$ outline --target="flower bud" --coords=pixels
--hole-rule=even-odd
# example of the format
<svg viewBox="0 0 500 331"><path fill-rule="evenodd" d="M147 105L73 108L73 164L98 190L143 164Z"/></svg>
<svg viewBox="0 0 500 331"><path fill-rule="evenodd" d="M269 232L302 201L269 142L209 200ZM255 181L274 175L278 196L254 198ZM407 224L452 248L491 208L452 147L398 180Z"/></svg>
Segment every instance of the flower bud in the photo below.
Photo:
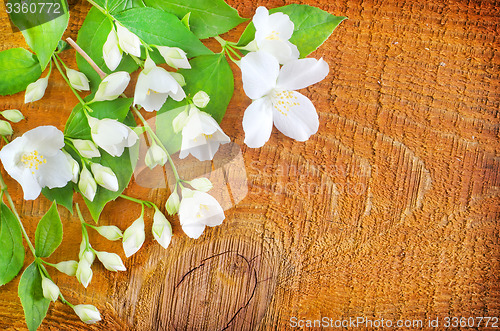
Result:
<svg viewBox="0 0 500 331"><path fill-rule="evenodd" d="M144 223L143 214L137 220L133 222L131 226L130 226L124 231L123 238L122 242L124 251L127 258L136 253L142 246L145 240L145 236Z"/></svg>
<svg viewBox="0 0 500 331"><path fill-rule="evenodd" d="M177 193L175 189L174 191L169 197L167 200L166 205L166 210L170 216L178 212L180 203L180 201L178 193Z"/></svg>
<svg viewBox="0 0 500 331"><path fill-rule="evenodd" d="M87 158L100 157L101 155L96 145L93 141L90 140L72 139L73 145L84 158Z"/></svg>
<svg viewBox="0 0 500 331"><path fill-rule="evenodd" d="M90 90L89 83L89 81L85 74L76 70L68 68L66 68L66 73L72 87L79 91L83 91L82 90L86 91Z"/></svg>
<svg viewBox="0 0 500 331"><path fill-rule="evenodd" d="M140 45L141 47L141 42L137 35L131 32L126 28L117 22L116 26L117 28L117 33L119 45L122 50L127 53L133 55L137 57L141 57L141 52Z"/></svg>
<svg viewBox="0 0 500 331"><path fill-rule="evenodd" d="M75 276L78 266L78 262L73 260L68 260L70 261L63 261L56 264L55 267L57 270L69 276Z"/></svg>
<svg viewBox="0 0 500 331"><path fill-rule="evenodd" d="M152 232L155 239L160 245L166 249L169 245L171 241L172 235L172 230L171 225L168 221L165 216L160 210L155 208L154 220L152 228Z"/></svg>
<svg viewBox="0 0 500 331"><path fill-rule="evenodd" d="M181 74L177 72L170 72L170 74L181 87L182 87L186 86L186 82L184 76Z"/></svg>
<svg viewBox="0 0 500 331"><path fill-rule="evenodd" d="M43 97L48 84L48 77L43 77L45 78L41 78L34 82L28 85L26 89L24 103L34 102L41 99Z"/></svg>
<svg viewBox="0 0 500 331"><path fill-rule="evenodd" d="M158 50L168 65L176 69L181 68L186 69L190 69L191 67L186 56L186 54L182 49L175 47L160 46L156 46Z"/></svg>
<svg viewBox="0 0 500 331"><path fill-rule="evenodd" d="M114 192L118 191L119 187L118 180L115 174L111 168L103 166L97 163L91 163L91 169L92 173L97 184L109 190Z"/></svg>
<svg viewBox="0 0 500 331"><path fill-rule="evenodd" d="M5 110L1 112L0 112L3 117L8 120L12 122L16 123L20 121L25 118L24 117L23 115L19 110L15 109L8 109L10 110Z"/></svg>
<svg viewBox="0 0 500 331"><path fill-rule="evenodd" d="M91 281L93 274L93 272L91 268L91 263L85 258L84 258L79 261L76 273L76 277L77 279L86 289Z"/></svg>
<svg viewBox="0 0 500 331"><path fill-rule="evenodd" d="M188 111L183 111L180 113L173 119L172 124L174 132L176 133L180 132L184 128L188 121Z"/></svg>
<svg viewBox="0 0 500 331"><path fill-rule="evenodd" d="M89 170L83 164L83 168L80 174L80 181L79 179L78 187L82 195L86 198L92 202L94 198L97 190L97 184Z"/></svg>
<svg viewBox="0 0 500 331"><path fill-rule="evenodd" d="M99 226L101 227L96 227L95 229L98 233L104 237L109 240L114 241L121 239L123 236L122 232L118 227L114 226Z"/></svg>
<svg viewBox="0 0 500 331"><path fill-rule="evenodd" d="M107 269L111 271L125 271L126 269L121 259L118 255L114 253L102 252L98 252L96 253L98 258L104 266Z"/></svg>
<svg viewBox="0 0 500 331"><path fill-rule="evenodd" d="M113 100L118 98L124 91L128 85L130 80L130 76L128 72L123 71L119 71L111 74L107 76L102 80L94 97L93 101L98 101Z"/></svg>
<svg viewBox="0 0 500 331"><path fill-rule="evenodd" d="M82 321L87 324L92 324L97 322L101 320L101 317L99 312L96 307L95 307L91 305L85 305L81 304L71 307L73 308L75 312L81 320Z"/></svg>
<svg viewBox="0 0 500 331"><path fill-rule="evenodd" d="M4 120L0 120L0 135L7 136L7 135L11 135L13 132L13 130L10 123Z"/></svg>
<svg viewBox="0 0 500 331"><path fill-rule="evenodd" d="M42 285L43 295L45 298L50 300L54 302L58 299L60 292L59 287L52 281L48 278L44 276L42 276Z"/></svg>
<svg viewBox="0 0 500 331"><path fill-rule="evenodd" d="M210 180L206 178L202 177L201 178L197 178L189 182L190 185L196 190L203 192L208 192L213 186Z"/></svg>
<svg viewBox="0 0 500 331"><path fill-rule="evenodd" d="M162 166L166 163L168 159L167 155L163 149L160 146L153 142L153 143L146 153L145 160L145 164L151 169L152 169L157 166Z"/></svg>
<svg viewBox="0 0 500 331"><path fill-rule="evenodd" d="M200 108L205 108L208 104L210 100L210 99L209 95L206 92L202 91L198 91L193 97L193 101L194 105Z"/></svg>
<svg viewBox="0 0 500 331"><path fill-rule="evenodd" d="M72 182L76 183L78 182L79 172L80 168L78 162L75 160L74 160L72 156L64 150L62 150L66 157L72 168Z"/></svg>
<svg viewBox="0 0 500 331"><path fill-rule="evenodd" d="M121 61L122 57L122 51L119 47L118 38L116 32L113 27L110 32L108 36L106 41L103 46L103 58L108 68L113 71L117 68Z"/></svg>
<svg viewBox="0 0 500 331"><path fill-rule="evenodd" d="M95 259L95 255L91 247L90 243L88 243L84 240L83 239L80 245L79 258L81 260L85 259L91 264L93 263Z"/></svg>

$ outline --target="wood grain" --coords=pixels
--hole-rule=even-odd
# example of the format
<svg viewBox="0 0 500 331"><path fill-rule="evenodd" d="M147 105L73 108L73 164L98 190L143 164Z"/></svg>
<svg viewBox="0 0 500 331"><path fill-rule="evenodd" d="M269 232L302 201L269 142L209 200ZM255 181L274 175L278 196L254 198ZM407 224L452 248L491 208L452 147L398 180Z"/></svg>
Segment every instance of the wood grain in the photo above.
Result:
<svg viewBox="0 0 500 331"><path fill-rule="evenodd" d="M221 153L212 178L216 184L215 194L228 208L223 226L207 229L199 241L186 238L176 218L171 218L175 237L166 251L147 236L143 250L125 261L127 272L111 273L96 263L92 283L86 291L75 279L54 273L56 282L70 302L95 304L102 312L103 322L88 327L61 303L52 304L41 330L258 330L290 329L290 318L309 319L362 317L374 319L423 320L453 316L500 316L499 258L500 172L500 99L499 2L482 0L394 1L360 0L344 1L310 0L297 2L317 6L331 13L350 17L312 57L323 57L331 66L327 79L303 91L316 106L321 122L318 133L305 143L292 141L274 130L269 142L259 150L245 147L241 118L250 102L243 93L240 73L234 66L236 91L221 126L236 144ZM58 74L54 74L43 102L23 105L23 93L0 98L1 109L19 108L28 119L13 126L17 135L42 123L62 127L76 101ZM25 330L23 314L17 294L18 278L0 289L0 329ZM139 172L125 193L164 205L168 192L162 176ZM23 201L20 186L9 178L7 182L31 237L38 220L51 205L44 197L32 202ZM57 261L77 258L80 236L76 217L61 208L66 239L53 258ZM139 216L139 207L131 202L119 200L106 206L101 222L125 228ZM12 33L4 11L0 13L0 49L25 46L21 33ZM292 3L278 0L260 1L229 1L245 17L251 17L259 5L274 7ZM74 4L68 35L75 39L89 5L82 2ZM212 166L186 161L179 166L187 177L207 173ZM123 254L119 243L110 243L91 233L94 248ZM223 37L236 41L244 26ZM74 67L74 53L69 51L63 58ZM152 214L147 215L146 227L151 226Z"/></svg>

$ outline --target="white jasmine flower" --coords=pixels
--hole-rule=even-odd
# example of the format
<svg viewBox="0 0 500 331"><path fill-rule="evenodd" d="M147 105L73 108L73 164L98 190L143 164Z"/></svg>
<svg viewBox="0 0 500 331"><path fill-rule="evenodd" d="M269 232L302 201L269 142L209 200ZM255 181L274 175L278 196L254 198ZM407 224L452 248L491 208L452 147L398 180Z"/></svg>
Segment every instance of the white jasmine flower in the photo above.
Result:
<svg viewBox="0 0 500 331"><path fill-rule="evenodd" d="M60 292L59 287L52 281L48 278L44 276L42 276L42 284L43 296L48 299L54 302L58 299Z"/></svg>
<svg viewBox="0 0 500 331"><path fill-rule="evenodd" d="M107 270L114 271L114 272L119 271L125 271L126 269L121 259L118 255L114 253L104 252L99 252L99 250L96 254L98 258Z"/></svg>
<svg viewBox="0 0 500 331"><path fill-rule="evenodd" d="M7 135L11 135L13 134L13 130L11 124L8 122L4 120L0 120L0 135L7 136Z"/></svg>
<svg viewBox="0 0 500 331"><path fill-rule="evenodd" d="M189 183L194 189L203 192L207 192L213 188L213 186L211 182L208 178L201 177L191 180Z"/></svg>
<svg viewBox="0 0 500 331"><path fill-rule="evenodd" d="M120 23L116 22L117 33L119 45L120 47L125 53L133 55L140 58L141 52L140 45L141 47L141 42L137 35L136 35L120 24Z"/></svg>
<svg viewBox="0 0 500 331"><path fill-rule="evenodd" d="M76 149L77 149L81 156L85 158L89 158L100 157L101 155L97 147L94 142L90 140L72 139L73 144Z"/></svg>
<svg viewBox="0 0 500 331"><path fill-rule="evenodd" d="M80 174L80 179L78 185L78 187L82 195L86 198L92 202L94 198L97 190L97 186L96 182L94 178L90 172L85 166L86 165L82 165L82 170Z"/></svg>
<svg viewBox="0 0 500 331"><path fill-rule="evenodd" d="M114 226L99 226L101 227L96 227L94 228L98 233L104 237L109 240L114 241L121 239L123 236L122 232L118 227Z"/></svg>
<svg viewBox="0 0 500 331"><path fill-rule="evenodd" d="M130 226L124 231L123 238L123 247L125 254L127 258L136 253L142 246L145 240L145 229L143 215L141 215L137 220L133 222L131 226Z"/></svg>
<svg viewBox="0 0 500 331"><path fill-rule="evenodd" d="M169 245L171 241L172 235L172 230L171 225L168 221L163 213L159 209L155 208L154 219L152 230L153 235L155 239L162 247L166 249Z"/></svg>
<svg viewBox="0 0 500 331"><path fill-rule="evenodd" d="M209 95L206 92L202 91L198 91L193 97L193 102L196 107L201 108L205 108L208 104L210 100L210 99Z"/></svg>
<svg viewBox="0 0 500 331"><path fill-rule="evenodd" d="M156 47L162 56L165 60L167 65L176 69L181 68L186 69L190 69L191 67L186 56L186 54L182 49L175 47L160 46L156 46Z"/></svg>
<svg viewBox="0 0 500 331"><path fill-rule="evenodd" d="M145 62L144 68L139 75L136 86L134 96L134 105L140 104L145 110L150 112L161 108L169 96L176 101L180 101L184 99L186 95L179 83L174 79L170 73L163 68L156 66L153 60L148 57Z"/></svg>
<svg viewBox="0 0 500 331"><path fill-rule="evenodd" d="M73 260L68 260L70 261L64 261L60 262L53 266L57 269L57 270L69 276L75 276L78 268L78 262Z"/></svg>
<svg viewBox="0 0 500 331"><path fill-rule="evenodd" d="M242 78L244 91L254 102L246 109L243 119L243 128L245 132L245 143L250 147L255 148L263 146L270 136L273 124L285 135L299 141L305 141L318 130L319 122L315 107L309 99L295 90L304 88L320 81L326 77L329 71L328 64L322 59L318 60L309 58L292 61L287 63L280 69L279 64L275 57L265 52L248 53L241 61Z"/></svg>
<svg viewBox="0 0 500 331"><path fill-rule="evenodd" d="M71 166L72 172L72 177L71 181L75 183L79 182L78 181L80 169L78 162L75 160L73 158L70 154L63 150L63 152Z"/></svg>
<svg viewBox="0 0 500 331"><path fill-rule="evenodd" d="M258 50L264 51L276 57L281 65L289 61L298 59L300 54L296 46L289 41L294 31L294 23L290 20L289 16L280 12L274 13L270 15L267 9L261 6L257 8L256 12L253 18L253 23L256 29L254 44L256 44ZM256 45L250 45L251 47Z"/></svg>
<svg viewBox="0 0 500 331"><path fill-rule="evenodd" d="M75 312L81 320L82 321L87 324L92 324L97 322L101 320L101 317L99 312L96 307L95 307L91 305L87 305L79 304L81 305L76 305L71 308L73 308Z"/></svg>
<svg viewBox="0 0 500 331"><path fill-rule="evenodd" d="M121 156L125 147L132 147L137 141L139 139L136 133L126 125L114 119L105 118L100 120L90 116L87 117L91 132L92 138L98 146L113 156Z"/></svg>
<svg viewBox="0 0 500 331"><path fill-rule="evenodd" d="M116 32L114 28L112 28L108 36L106 41L103 46L103 58L107 67L112 71L116 69L120 63L122 58L122 51L119 46L118 37Z"/></svg>
<svg viewBox="0 0 500 331"><path fill-rule="evenodd" d="M184 121L184 126L182 129L182 137L181 150L179 156L182 159L191 154L201 161L212 160L220 145L230 142L230 138L224 133L216 121L208 114L199 110L197 107L192 106L189 112L189 116Z"/></svg>
<svg viewBox="0 0 500 331"><path fill-rule="evenodd" d="M89 81L85 74L76 70L68 68L66 68L66 73L72 87L79 91L85 90L86 91L90 90L89 83Z"/></svg>
<svg viewBox="0 0 500 331"><path fill-rule="evenodd" d="M168 215L172 215L178 212L180 204L180 199L175 187L175 189L174 190L167 200L166 205L166 211L170 214Z"/></svg>
<svg viewBox="0 0 500 331"><path fill-rule="evenodd" d="M215 226L220 225L225 218L223 210L217 200L210 195L206 193L198 191L194 191L187 189L182 189L182 198L179 209L179 218L183 230L190 238L197 239L203 232L206 226Z"/></svg>
<svg viewBox="0 0 500 331"><path fill-rule="evenodd" d="M97 184L109 190L114 192L118 191L119 187L118 180L115 174L111 168L103 166L97 163L91 163L91 169L92 173Z"/></svg>
<svg viewBox="0 0 500 331"><path fill-rule="evenodd" d="M40 100L44 95L46 89L48 85L48 75L47 77L41 78L34 82L28 85L26 89L24 103L34 102Z"/></svg>
<svg viewBox="0 0 500 331"><path fill-rule="evenodd" d="M24 117L23 115L19 110L15 109L10 109L0 112L3 117L8 120L12 122L16 123L20 121L25 118Z"/></svg>
<svg viewBox="0 0 500 331"><path fill-rule="evenodd" d="M145 158L145 164L151 169L152 169L157 166L162 166L167 162L168 158L167 154L165 152L161 147L154 142L153 142L151 146L146 153Z"/></svg>
<svg viewBox="0 0 500 331"><path fill-rule="evenodd" d="M78 280L86 289L90 283L93 276L93 272L91 268L91 264L93 264L86 258L84 258L79 261L77 269L76 274L77 281Z"/></svg>
<svg viewBox="0 0 500 331"><path fill-rule="evenodd" d="M118 98L124 91L128 85L130 81L130 76L128 72L123 71L119 71L111 74L107 76L102 80L94 97L93 101L100 101L113 100Z"/></svg>
<svg viewBox="0 0 500 331"><path fill-rule="evenodd" d="M61 150L64 145L64 137L63 133L53 126L40 126L27 132L3 147L0 151L0 158L7 173L22 185L25 200L35 200L39 195L42 188L46 186L50 188L63 187L72 179L72 168L70 163L65 155Z"/></svg>

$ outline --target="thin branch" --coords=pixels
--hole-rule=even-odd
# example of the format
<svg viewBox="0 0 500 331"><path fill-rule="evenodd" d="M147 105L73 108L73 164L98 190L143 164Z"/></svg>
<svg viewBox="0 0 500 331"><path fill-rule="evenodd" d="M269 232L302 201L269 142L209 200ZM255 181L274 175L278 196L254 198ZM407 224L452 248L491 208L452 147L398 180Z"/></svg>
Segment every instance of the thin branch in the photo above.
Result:
<svg viewBox="0 0 500 331"><path fill-rule="evenodd" d="M86 60L99 75L101 79L105 78L106 77L106 73L104 73L88 55L84 50L80 48L73 39L69 37L65 40Z"/></svg>

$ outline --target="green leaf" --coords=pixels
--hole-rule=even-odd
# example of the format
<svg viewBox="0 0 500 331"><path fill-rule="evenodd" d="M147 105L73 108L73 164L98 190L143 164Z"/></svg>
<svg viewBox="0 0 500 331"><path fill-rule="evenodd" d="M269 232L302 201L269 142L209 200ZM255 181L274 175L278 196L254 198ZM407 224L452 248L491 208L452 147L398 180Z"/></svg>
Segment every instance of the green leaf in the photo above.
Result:
<svg viewBox="0 0 500 331"><path fill-rule="evenodd" d="M216 36L224 33L230 30L236 26L246 21L246 19L240 17L237 11L225 3L224 0L193 0L189 1L181 0L145 0L146 5L152 7L164 10L175 15L180 19L189 13L191 13L189 20L191 29L198 38L203 39Z"/></svg>
<svg viewBox="0 0 500 331"><path fill-rule="evenodd" d="M103 46L107 39L112 27L110 20L97 9L92 7L79 31L77 39L77 43L104 72L108 74L112 72L107 67L103 58ZM76 56L78 68L88 77L90 84L92 90L96 90L101 80L101 79L97 73L87 62L83 57L78 54ZM126 71L130 73L136 70L138 66L130 56L124 54L121 62L115 71Z"/></svg>
<svg viewBox="0 0 500 331"><path fill-rule="evenodd" d="M210 101L206 107L201 110L210 114L220 123L224 115L228 105L232 97L234 89L234 80L231 68L223 54L212 54L195 58L190 61L192 69L180 69L178 72L182 74L187 82L184 88L186 95L194 96L198 91L203 90L210 96Z"/></svg>
<svg viewBox="0 0 500 331"><path fill-rule="evenodd" d="M57 205L54 201L51 207L44 216L40 220L35 233L35 252L38 257L49 257L57 248L61 244L63 236L63 230L62 225L59 214L57 209Z"/></svg>
<svg viewBox="0 0 500 331"><path fill-rule="evenodd" d="M40 23L37 18L37 15L33 16L20 15L18 16L10 15L14 23L19 26L29 47L36 53L42 71L44 70L50 61L53 54L57 47L58 43L67 27L69 18L66 1L62 0L60 11L62 14L51 20ZM26 22L27 17L29 19L34 19L35 21ZM24 30L23 27L30 27ZM34 2L35 6L38 3Z"/></svg>
<svg viewBox="0 0 500 331"><path fill-rule="evenodd" d="M209 54L213 54L209 49L204 46L201 42L175 15L153 8L146 7L144 8L135 8L119 13L114 16L117 20L144 41L149 44L161 46L179 47L187 53L188 57L192 57Z"/></svg>
<svg viewBox="0 0 500 331"><path fill-rule="evenodd" d="M55 201L58 204L63 206L69 210L72 215L73 211L73 183L69 182L65 187L59 188L54 188L50 189L47 187L42 188L42 193L45 197L51 201Z"/></svg>
<svg viewBox="0 0 500 331"><path fill-rule="evenodd" d="M346 17L340 16L334 16L316 7L306 5L292 4L283 7L275 8L269 11L270 14L277 12L281 12L288 15L294 24L294 32L290 40L290 42L296 45L300 53L300 57L303 58L310 54L325 42L335 29ZM255 33L255 28L252 22L247 26L237 45L242 46L246 45L254 39Z"/></svg>
<svg viewBox="0 0 500 331"><path fill-rule="evenodd" d="M25 90L28 85L36 80L40 77L42 72L38 60L34 54L22 48L13 48L0 52L0 95L10 95Z"/></svg>
<svg viewBox="0 0 500 331"><path fill-rule="evenodd" d="M15 216L9 208L2 202L0 206L0 247L1 245L0 254L0 286L8 283L17 275L23 266L25 253L24 249L21 229Z"/></svg>
<svg viewBox="0 0 500 331"><path fill-rule="evenodd" d="M21 277L18 288L18 295L23 306L26 323L30 331L34 331L39 327L46 315L51 301L43 296L42 280L37 264L33 263L26 268Z"/></svg>

